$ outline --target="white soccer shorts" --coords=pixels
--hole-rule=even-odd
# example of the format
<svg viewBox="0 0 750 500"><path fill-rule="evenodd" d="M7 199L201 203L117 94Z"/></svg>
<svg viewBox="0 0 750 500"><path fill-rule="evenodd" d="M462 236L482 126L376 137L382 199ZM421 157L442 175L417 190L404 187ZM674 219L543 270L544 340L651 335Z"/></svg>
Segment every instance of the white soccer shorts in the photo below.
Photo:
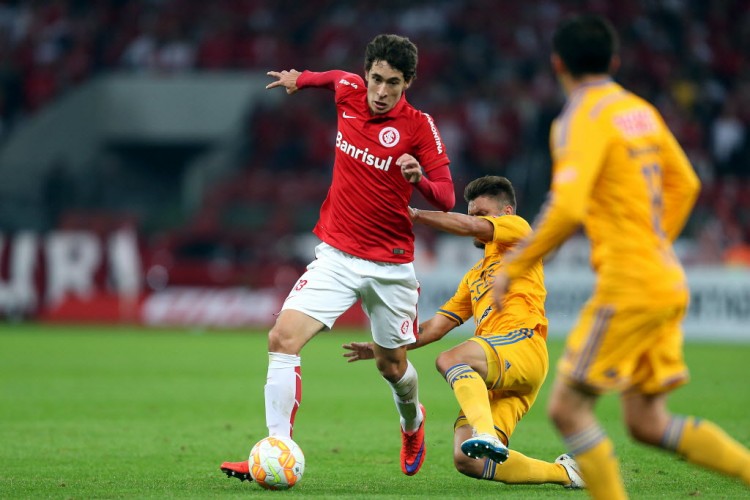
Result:
<svg viewBox="0 0 750 500"><path fill-rule="evenodd" d="M419 293L419 286L412 263L399 264L378 262L362 259L341 251L325 243L321 243L315 249L316 259L308 265L306 271L295 284L282 306L282 310L290 309L300 311L323 323L328 329L332 328L336 320L361 297L362 307L370 322L373 341L384 348L395 348L415 342L415 325L417 321L417 305Z"/></svg>

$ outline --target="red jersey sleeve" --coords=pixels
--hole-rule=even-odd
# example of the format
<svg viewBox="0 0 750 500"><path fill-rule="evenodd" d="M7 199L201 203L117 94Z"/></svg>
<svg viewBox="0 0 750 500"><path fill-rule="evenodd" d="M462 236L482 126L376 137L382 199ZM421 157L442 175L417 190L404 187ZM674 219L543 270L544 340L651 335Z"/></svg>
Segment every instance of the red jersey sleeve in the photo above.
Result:
<svg viewBox="0 0 750 500"><path fill-rule="evenodd" d="M449 211L455 206L455 194L454 187L448 163L436 167L429 171L429 178L424 174L421 180L415 185L416 189L420 192L429 203L443 211Z"/></svg>
<svg viewBox="0 0 750 500"><path fill-rule="evenodd" d="M455 204L455 194L453 182L449 168L450 162L445 150L445 146L438 130L431 116L426 113L420 113L418 122L418 138L416 156L426 175L414 186L425 198L430 204L443 211L451 210Z"/></svg>
<svg viewBox="0 0 750 500"><path fill-rule="evenodd" d="M305 70L299 76L297 80L297 88L300 89L311 87L322 88L326 88L330 90L336 90L337 85L341 82L353 79L357 79L361 80L360 76L340 70L332 70L321 72L316 72Z"/></svg>

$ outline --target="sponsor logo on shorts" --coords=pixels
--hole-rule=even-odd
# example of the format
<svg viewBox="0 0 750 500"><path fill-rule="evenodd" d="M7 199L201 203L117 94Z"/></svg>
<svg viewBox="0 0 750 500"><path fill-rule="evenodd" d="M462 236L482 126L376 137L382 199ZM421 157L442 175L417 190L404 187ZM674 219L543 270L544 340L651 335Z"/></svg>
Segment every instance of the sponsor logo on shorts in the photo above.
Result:
<svg viewBox="0 0 750 500"><path fill-rule="evenodd" d="M401 333L404 335L408 335L409 331L410 322L411 321L407 320L403 322L401 326Z"/></svg>

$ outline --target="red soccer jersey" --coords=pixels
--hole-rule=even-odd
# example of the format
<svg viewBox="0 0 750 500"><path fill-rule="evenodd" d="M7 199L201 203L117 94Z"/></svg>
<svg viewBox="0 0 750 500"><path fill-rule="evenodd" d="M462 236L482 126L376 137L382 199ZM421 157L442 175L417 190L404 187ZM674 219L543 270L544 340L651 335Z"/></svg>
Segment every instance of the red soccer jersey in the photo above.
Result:
<svg viewBox="0 0 750 500"><path fill-rule="evenodd" d="M337 109L338 125L332 183L320 211L320 218L313 231L323 241L338 249L355 256L374 261L404 263L413 261L414 249L414 236L408 208L414 185L405 180L395 162L404 153L412 154L418 161L429 179L430 171L445 170L450 162L438 130L430 116L413 108L403 96L392 110L382 115L372 115L367 104L366 85L362 77L342 71L335 70L322 73L302 72L297 81L297 88L320 87L334 90Z"/></svg>

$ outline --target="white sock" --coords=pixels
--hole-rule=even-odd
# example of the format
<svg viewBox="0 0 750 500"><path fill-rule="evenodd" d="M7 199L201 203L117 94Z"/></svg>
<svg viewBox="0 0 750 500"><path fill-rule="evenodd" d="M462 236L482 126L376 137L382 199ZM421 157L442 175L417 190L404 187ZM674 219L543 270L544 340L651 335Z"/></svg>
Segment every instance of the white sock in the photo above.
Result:
<svg viewBox="0 0 750 500"><path fill-rule="evenodd" d="M416 370L411 363L407 360L407 368L404 375L398 382L394 383L389 382L393 393L397 409L400 415L401 426L407 433L416 431L421 424L423 417L419 407L418 394L418 375Z"/></svg>
<svg viewBox="0 0 750 500"><path fill-rule="evenodd" d="M291 437L296 413L301 401L301 380L300 357L296 355L270 352L267 376L267 382L265 386L265 400L266 422L270 436L278 435Z"/></svg>

